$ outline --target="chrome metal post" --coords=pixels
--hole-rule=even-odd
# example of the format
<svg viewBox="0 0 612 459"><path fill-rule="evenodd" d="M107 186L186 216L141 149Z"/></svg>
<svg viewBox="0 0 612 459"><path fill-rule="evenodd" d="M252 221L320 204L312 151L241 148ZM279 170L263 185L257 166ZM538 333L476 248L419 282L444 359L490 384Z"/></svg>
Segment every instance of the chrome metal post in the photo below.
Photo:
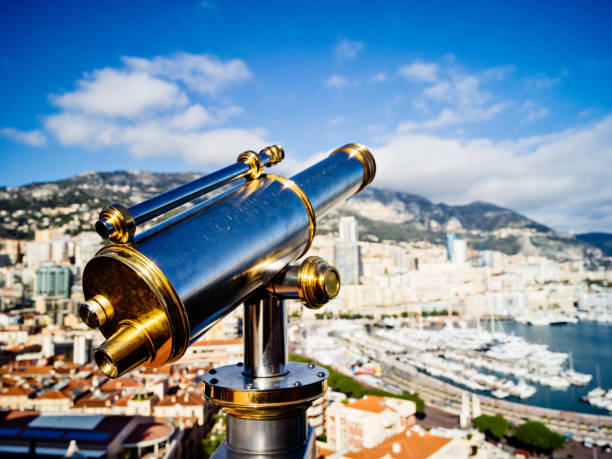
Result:
<svg viewBox="0 0 612 459"><path fill-rule="evenodd" d="M316 451L313 429L307 425L306 410L301 410L287 417L276 419L242 419L231 415L227 415L227 435L225 445L212 457L216 459L223 457L230 459L257 458L315 459Z"/></svg>
<svg viewBox="0 0 612 459"><path fill-rule="evenodd" d="M323 395L328 374L325 369L316 365L288 361L287 330L287 314L285 302L263 287L244 302L244 364L230 365L208 371L204 377L206 397L224 408L227 415L226 440L213 454L212 459L316 459L316 432L308 424L306 410L315 399ZM287 278L291 275L282 275L278 282L279 288Z"/></svg>
<svg viewBox="0 0 612 459"><path fill-rule="evenodd" d="M255 296L245 302L244 307L244 374L253 378L281 376L287 373L288 350L287 339L287 315L285 302L269 294L265 294L262 298Z"/></svg>

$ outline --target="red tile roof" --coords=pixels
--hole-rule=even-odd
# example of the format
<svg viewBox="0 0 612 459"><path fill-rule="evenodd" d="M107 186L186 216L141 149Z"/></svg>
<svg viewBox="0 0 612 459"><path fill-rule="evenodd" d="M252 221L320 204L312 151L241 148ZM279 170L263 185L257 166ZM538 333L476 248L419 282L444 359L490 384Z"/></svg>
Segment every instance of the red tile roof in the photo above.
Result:
<svg viewBox="0 0 612 459"><path fill-rule="evenodd" d="M26 388L24 387L19 386L15 387L12 387L4 391L0 392L0 396L23 396L23 395L27 396L35 392L33 389Z"/></svg>
<svg viewBox="0 0 612 459"><path fill-rule="evenodd" d="M92 392L75 401L75 408L91 408L110 407L114 401L118 400L120 396L120 391L116 391L112 392Z"/></svg>
<svg viewBox="0 0 612 459"><path fill-rule="evenodd" d="M57 400L62 399L66 399L71 400L70 396L60 391L56 390L49 390L41 393L36 396L35 399L53 399Z"/></svg>
<svg viewBox="0 0 612 459"><path fill-rule="evenodd" d="M386 440L373 448L365 448L358 451L345 453L343 455L348 458L355 459L378 459L382 458L397 459L426 459L447 444L453 439L436 436L426 433L420 433L408 430L409 436L406 431L402 431Z"/></svg>
<svg viewBox="0 0 612 459"><path fill-rule="evenodd" d="M345 407L373 413L381 413L387 410L395 411L391 407L387 405L384 397L375 396L369 395L362 398L358 399L351 403L344 405Z"/></svg>
<svg viewBox="0 0 612 459"><path fill-rule="evenodd" d="M202 396L191 393L182 393L180 394L167 396L162 399L156 406L173 406L177 405L188 406L203 406L205 402L204 398Z"/></svg>
<svg viewBox="0 0 612 459"><path fill-rule="evenodd" d="M143 424L139 424L130 434L124 442L126 444L131 444L154 440L159 438L160 439L171 434L174 428L166 424L156 423L145 423Z"/></svg>
<svg viewBox="0 0 612 459"><path fill-rule="evenodd" d="M106 391L113 391L122 390L126 388L140 388L144 387L144 385L130 377L123 377L116 379L112 380L110 379L103 383L99 390Z"/></svg>

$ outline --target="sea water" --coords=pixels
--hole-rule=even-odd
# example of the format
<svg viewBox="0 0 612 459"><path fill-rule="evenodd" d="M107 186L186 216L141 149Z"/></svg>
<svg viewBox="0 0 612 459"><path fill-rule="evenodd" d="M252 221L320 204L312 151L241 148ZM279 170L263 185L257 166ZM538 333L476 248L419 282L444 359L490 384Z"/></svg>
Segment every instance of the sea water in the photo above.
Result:
<svg viewBox="0 0 612 459"><path fill-rule="evenodd" d="M587 395L590 390L598 386L596 367L599 366L600 379L601 387L606 390L612 389L612 324L607 324L590 321L581 321L575 324L535 326L512 321L503 323L504 331L508 334L514 334L525 338L528 342L548 345L548 350L560 352L572 353L574 370L583 373L591 374L593 378L587 386L571 386L566 390L556 390L530 382L536 385L537 391L532 397L522 400L516 397L509 397L503 400L531 405L535 405L555 409L597 414L612 415L612 413L588 404L580 402L580 398Z"/></svg>

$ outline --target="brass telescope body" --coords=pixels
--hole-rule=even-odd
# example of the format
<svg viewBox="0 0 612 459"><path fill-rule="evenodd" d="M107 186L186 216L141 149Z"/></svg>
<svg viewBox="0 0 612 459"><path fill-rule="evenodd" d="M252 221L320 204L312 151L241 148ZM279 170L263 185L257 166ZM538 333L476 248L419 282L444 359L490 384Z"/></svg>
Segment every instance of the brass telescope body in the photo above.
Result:
<svg viewBox="0 0 612 459"><path fill-rule="evenodd" d="M337 204L368 185L375 176L375 162L370 152L362 145L350 144L333 151L328 157L289 179L264 173L252 154L240 160L256 171L250 181L196 206L146 231L136 234L133 230L127 242L104 247L86 266L83 275L83 288L86 301L80 308L81 317L88 325L99 329L107 340L93 354L101 370L110 377L117 377L142 364L155 367L178 360L190 344L241 303L263 289L282 297L284 284L294 282L297 287L284 297L299 297L311 307L319 307L338 293L339 277L334 269L318 261L307 268L286 268L308 251L316 231L316 220ZM104 220L101 215L100 227L120 220Z"/></svg>

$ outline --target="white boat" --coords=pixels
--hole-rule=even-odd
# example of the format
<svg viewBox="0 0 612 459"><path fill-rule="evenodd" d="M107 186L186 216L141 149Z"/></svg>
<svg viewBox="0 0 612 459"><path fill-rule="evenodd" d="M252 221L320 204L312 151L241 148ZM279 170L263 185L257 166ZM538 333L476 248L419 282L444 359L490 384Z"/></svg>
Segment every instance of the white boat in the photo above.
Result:
<svg viewBox="0 0 612 459"><path fill-rule="evenodd" d="M610 402L603 397L589 397L589 404L599 408L606 408L607 406Z"/></svg>
<svg viewBox="0 0 612 459"><path fill-rule="evenodd" d="M580 373L572 370L566 371L566 376L572 385L581 386L587 385L592 379L592 375Z"/></svg>
<svg viewBox="0 0 612 459"><path fill-rule="evenodd" d="M570 351L569 355L570 369L566 372L566 376L571 384L578 386L583 386L589 383L592 379L592 375L580 373L575 371L573 365L573 353Z"/></svg>
<svg viewBox="0 0 612 459"><path fill-rule="evenodd" d="M600 387L597 387L588 392L587 396L588 396L589 399L593 398L597 398L604 397L604 396L606 393L606 391Z"/></svg>
<svg viewBox="0 0 612 459"><path fill-rule="evenodd" d="M543 384L547 385L553 389L566 390L570 385L569 381L566 379L559 376L552 376L544 379Z"/></svg>
<svg viewBox="0 0 612 459"><path fill-rule="evenodd" d="M501 399L508 397L510 394L502 390L498 390L500 389L493 391L491 394L495 397Z"/></svg>
<svg viewBox="0 0 612 459"><path fill-rule="evenodd" d="M516 385L515 390L520 398L523 399L528 398L535 394L537 390L536 387L529 385L522 380Z"/></svg>

